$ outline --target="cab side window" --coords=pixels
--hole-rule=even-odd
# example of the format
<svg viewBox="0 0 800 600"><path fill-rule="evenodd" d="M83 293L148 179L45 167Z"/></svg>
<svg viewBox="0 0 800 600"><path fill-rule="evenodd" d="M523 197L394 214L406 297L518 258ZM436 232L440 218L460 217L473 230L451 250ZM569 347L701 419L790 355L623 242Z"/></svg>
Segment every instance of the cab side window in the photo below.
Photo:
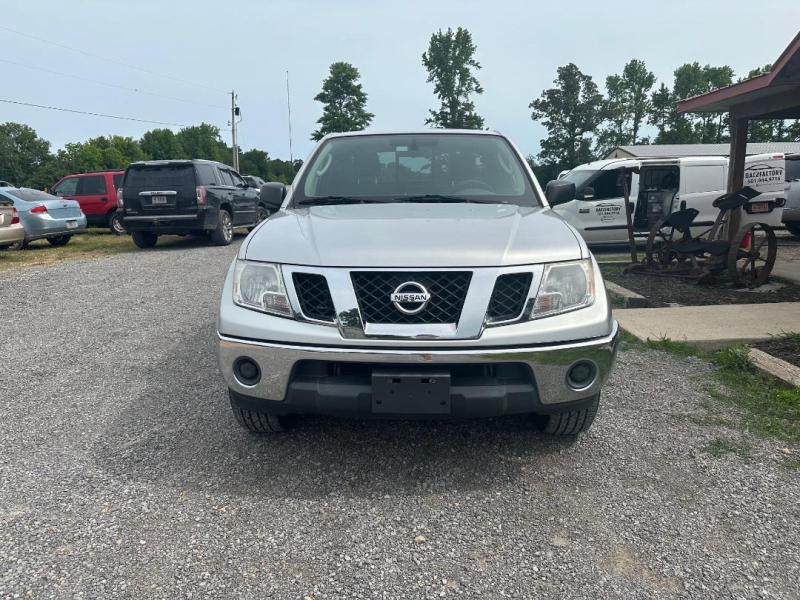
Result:
<svg viewBox="0 0 800 600"><path fill-rule="evenodd" d="M617 169L604 172L586 186L594 189L594 196L592 200L601 200L624 197L624 194L621 174ZM631 182L632 172L627 172L626 176L629 193L631 188Z"/></svg>
<svg viewBox="0 0 800 600"><path fill-rule="evenodd" d="M70 177L63 180L51 189L51 193L60 197L67 196L73 196L77 194L78 180L80 178L74 177Z"/></svg>
<svg viewBox="0 0 800 600"><path fill-rule="evenodd" d="M234 183L229 171L225 169L219 169L219 173L221 177L223 186L233 187Z"/></svg>
<svg viewBox="0 0 800 600"><path fill-rule="evenodd" d="M81 177L78 189L77 195L81 196L107 194L107 188L105 176L101 175L93 176Z"/></svg>
<svg viewBox="0 0 800 600"><path fill-rule="evenodd" d="M115 189L119 189L123 178L123 174L116 174L112 176L113 184L113 185Z"/></svg>
<svg viewBox="0 0 800 600"><path fill-rule="evenodd" d="M240 187L247 187L246 183L240 175L234 171L230 171L231 177L232 175L233 183L234 185Z"/></svg>

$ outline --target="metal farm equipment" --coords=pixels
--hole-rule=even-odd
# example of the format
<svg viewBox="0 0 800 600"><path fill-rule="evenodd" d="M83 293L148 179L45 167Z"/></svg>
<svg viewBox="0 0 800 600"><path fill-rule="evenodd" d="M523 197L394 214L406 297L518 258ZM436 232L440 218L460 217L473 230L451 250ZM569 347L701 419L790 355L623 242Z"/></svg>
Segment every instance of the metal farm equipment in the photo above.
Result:
<svg viewBox="0 0 800 600"><path fill-rule="evenodd" d="M731 241L723 238L724 227L730 220L731 211L743 206L748 215L758 214L759 204L749 202L761 194L748 186L714 200L713 205L719 212L711 228L693 237L691 232L698 210L691 208L677 211L657 221L651 229L647 240L645 261L629 266L629 272L644 272L659 275L681 277L697 283L707 277L720 274L726 270L734 283L757 287L766 282L774 266L777 252L777 240L773 228L768 224L756 221L746 222L737 232Z"/></svg>

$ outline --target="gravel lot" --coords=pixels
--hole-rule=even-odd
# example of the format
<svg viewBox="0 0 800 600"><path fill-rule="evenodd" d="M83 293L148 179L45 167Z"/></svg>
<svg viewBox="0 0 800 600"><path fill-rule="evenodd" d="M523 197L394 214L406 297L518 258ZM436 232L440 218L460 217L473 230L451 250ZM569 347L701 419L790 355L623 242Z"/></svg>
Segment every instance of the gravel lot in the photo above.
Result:
<svg viewBox="0 0 800 600"><path fill-rule="evenodd" d="M293 434L265 439L249 436L234 423L214 357L214 321L220 286L236 247L221 249L198 243L196 247L150 251L0 274L0 305L5 308L0 346L0 387L3 391L0 429L0 598L224 597L229 598L534 598L798 598L800 570L800 472L781 466L779 442L756 440L750 460L731 454L715 458L700 449L713 438L745 436L742 432L694 424L683 416L699 411L710 368L700 361L640 350L623 351L593 430L575 443L535 435L525 418L459 423L348 422L322 418L303 419Z"/></svg>

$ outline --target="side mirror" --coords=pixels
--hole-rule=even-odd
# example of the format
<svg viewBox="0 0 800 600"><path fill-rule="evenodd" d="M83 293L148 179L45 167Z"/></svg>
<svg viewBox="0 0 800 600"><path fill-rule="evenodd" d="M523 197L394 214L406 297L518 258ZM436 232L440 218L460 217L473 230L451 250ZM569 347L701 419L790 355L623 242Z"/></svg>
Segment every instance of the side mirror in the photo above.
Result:
<svg viewBox="0 0 800 600"><path fill-rule="evenodd" d="M265 183L261 188L260 193L260 201L273 211L279 210L286 196L286 187L283 183L277 182Z"/></svg>
<svg viewBox="0 0 800 600"><path fill-rule="evenodd" d="M587 200L593 199L595 195L595 190L591 187L585 187L578 196L578 199Z"/></svg>
<svg viewBox="0 0 800 600"><path fill-rule="evenodd" d="M576 191L574 182L562 180L553 180L547 183L545 194L550 205L554 206L575 200Z"/></svg>

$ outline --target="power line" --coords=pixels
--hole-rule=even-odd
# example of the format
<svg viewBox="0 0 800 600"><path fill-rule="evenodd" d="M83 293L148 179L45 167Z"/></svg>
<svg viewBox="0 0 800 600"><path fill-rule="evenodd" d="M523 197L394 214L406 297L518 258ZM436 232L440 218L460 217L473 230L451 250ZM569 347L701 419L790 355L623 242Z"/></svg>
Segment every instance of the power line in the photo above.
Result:
<svg viewBox="0 0 800 600"><path fill-rule="evenodd" d="M15 30L1 25L0 29L25 37L32 39L58 47L66 49L98 59L153 75L198 87L221 93L228 94L228 92L211 87L175 77L132 65L103 56L95 54L52 41Z"/></svg>
<svg viewBox="0 0 800 600"><path fill-rule="evenodd" d="M78 114L94 116L145 123L179 127L191 127L188 125L179 124L173 123L147 120L135 118L112 115L62 108L23 102L8 100L4 99L0 99L0 102L17 105L33 107Z"/></svg>
<svg viewBox="0 0 800 600"><path fill-rule="evenodd" d="M40 67L25 64L0 58L0 62L4 62L10 64L57 75L97 84L128 91L135 92L152 96L184 102L197 105L221 109L227 109L224 107L185 99L146 91L97 80L60 72Z"/></svg>

